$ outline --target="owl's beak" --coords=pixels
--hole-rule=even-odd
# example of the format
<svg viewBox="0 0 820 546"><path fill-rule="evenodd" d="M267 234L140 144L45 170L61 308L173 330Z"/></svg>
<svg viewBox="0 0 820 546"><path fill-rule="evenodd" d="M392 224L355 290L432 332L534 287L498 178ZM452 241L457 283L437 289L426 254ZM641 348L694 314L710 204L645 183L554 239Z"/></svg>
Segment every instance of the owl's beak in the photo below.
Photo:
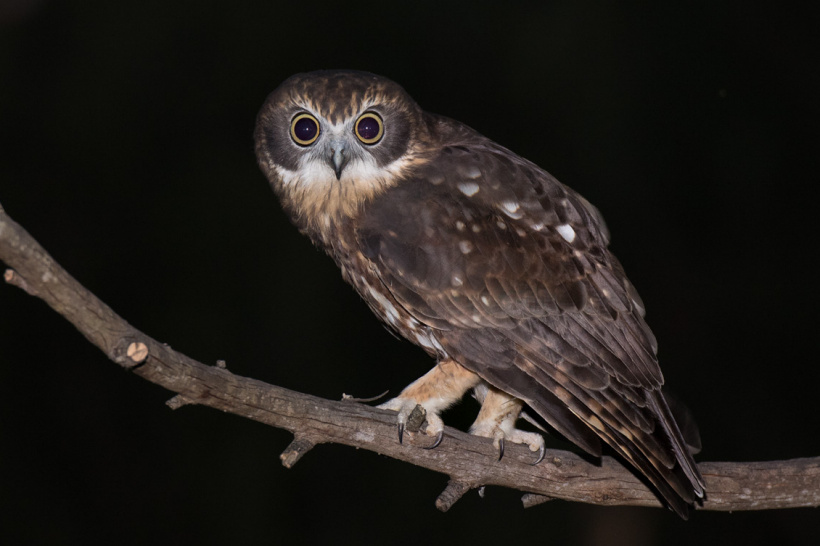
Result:
<svg viewBox="0 0 820 546"><path fill-rule="evenodd" d="M345 154L345 144L340 141L333 141L331 144L329 161L335 172L338 181L341 177L342 172L348 161L348 157Z"/></svg>

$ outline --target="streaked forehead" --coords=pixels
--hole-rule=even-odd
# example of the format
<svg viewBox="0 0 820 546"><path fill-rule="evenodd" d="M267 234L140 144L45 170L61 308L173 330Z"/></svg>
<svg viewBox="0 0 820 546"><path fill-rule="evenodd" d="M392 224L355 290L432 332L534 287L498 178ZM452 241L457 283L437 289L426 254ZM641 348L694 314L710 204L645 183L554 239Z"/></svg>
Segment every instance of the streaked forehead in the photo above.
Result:
<svg viewBox="0 0 820 546"><path fill-rule="evenodd" d="M370 73L349 71L319 71L294 75L280 85L276 92L278 100L309 109L336 124L359 113L362 107L388 102L395 106L397 101L408 103L405 108L413 101L400 86L390 80Z"/></svg>

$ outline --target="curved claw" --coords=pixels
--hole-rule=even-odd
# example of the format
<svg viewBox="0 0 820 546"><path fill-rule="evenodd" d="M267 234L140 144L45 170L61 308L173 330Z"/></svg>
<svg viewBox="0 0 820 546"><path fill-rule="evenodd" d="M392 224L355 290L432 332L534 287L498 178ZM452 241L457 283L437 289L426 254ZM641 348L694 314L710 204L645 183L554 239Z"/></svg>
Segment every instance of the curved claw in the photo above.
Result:
<svg viewBox="0 0 820 546"><path fill-rule="evenodd" d="M399 444L403 444L403 436L405 427L404 423L399 423L397 429L398 427L398 438Z"/></svg>
<svg viewBox="0 0 820 546"><path fill-rule="evenodd" d="M532 463L531 462L531 466L534 466L538 464L544 460L546 453L546 448L544 444L542 443L539 450L538 458Z"/></svg>
<svg viewBox="0 0 820 546"><path fill-rule="evenodd" d="M498 461L499 461L503 458L505 450L505 441L503 437L502 436L499 440L498 445Z"/></svg>
<svg viewBox="0 0 820 546"><path fill-rule="evenodd" d="M433 444L424 448L425 449L430 450L435 448L439 446L443 439L444 433L443 429L439 431Z"/></svg>

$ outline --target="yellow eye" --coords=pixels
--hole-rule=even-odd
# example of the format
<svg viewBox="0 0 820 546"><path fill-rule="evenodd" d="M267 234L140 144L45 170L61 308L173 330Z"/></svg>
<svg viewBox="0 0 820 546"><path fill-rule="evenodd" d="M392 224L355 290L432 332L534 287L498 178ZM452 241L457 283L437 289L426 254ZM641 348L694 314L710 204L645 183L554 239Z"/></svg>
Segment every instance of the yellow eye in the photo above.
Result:
<svg viewBox="0 0 820 546"><path fill-rule="evenodd" d="M376 113L368 112L360 116L356 122L354 130L356 135L362 143L370 145L378 142L382 137L384 133L384 128L382 120Z"/></svg>
<svg viewBox="0 0 820 546"><path fill-rule="evenodd" d="M315 117L307 113L303 113L298 115L292 120L290 133L293 139L296 143L303 146L307 146L315 142L319 135L320 131L319 124Z"/></svg>

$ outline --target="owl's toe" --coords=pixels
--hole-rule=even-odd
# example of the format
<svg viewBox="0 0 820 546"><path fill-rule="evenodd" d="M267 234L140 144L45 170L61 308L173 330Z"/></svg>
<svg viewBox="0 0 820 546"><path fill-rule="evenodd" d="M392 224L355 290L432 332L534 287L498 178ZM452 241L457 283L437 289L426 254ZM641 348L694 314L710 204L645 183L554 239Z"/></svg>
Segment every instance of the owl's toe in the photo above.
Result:
<svg viewBox="0 0 820 546"><path fill-rule="evenodd" d="M397 425L399 443L403 443L404 432L414 433L420 431L434 439L433 443L425 449L432 449L438 446L444 438L444 423L433 407L426 407L424 402L420 402L412 398L405 398L401 396L390 400L377 407L398 412ZM426 420L426 426L422 431L422 425Z"/></svg>
<svg viewBox="0 0 820 546"><path fill-rule="evenodd" d="M471 434L491 439L497 450L499 461L503 457L505 450L505 443L509 442L527 445L531 451L539 453L533 464L537 464L543 460L546 452L544 439L540 434L517 429L515 425L521 413L523 401L481 383L475 390L474 394L482 405L481 409L477 418L469 430Z"/></svg>

